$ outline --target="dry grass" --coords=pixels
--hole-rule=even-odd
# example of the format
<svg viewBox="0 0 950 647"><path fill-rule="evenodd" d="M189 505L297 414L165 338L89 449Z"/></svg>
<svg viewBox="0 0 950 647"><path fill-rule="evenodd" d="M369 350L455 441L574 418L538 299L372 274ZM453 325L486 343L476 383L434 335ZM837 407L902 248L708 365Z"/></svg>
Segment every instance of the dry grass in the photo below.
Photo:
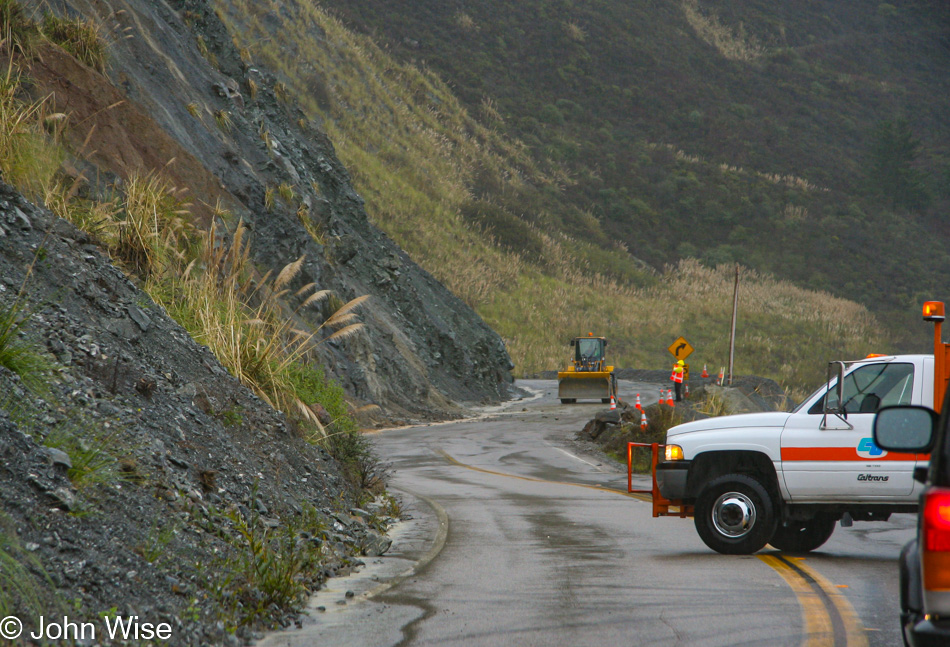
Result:
<svg viewBox="0 0 950 647"><path fill-rule="evenodd" d="M265 209L269 212L273 211L273 209L276 203L276 198L277 192L275 187L271 186L266 186L265 189L264 199L264 203Z"/></svg>
<svg viewBox="0 0 950 647"><path fill-rule="evenodd" d="M43 17L40 27L41 33L51 42L57 45L80 61L104 74L106 67L108 46L100 31L98 25L91 19L63 17L47 12Z"/></svg>
<svg viewBox="0 0 950 647"><path fill-rule="evenodd" d="M706 164L716 168L723 174L734 174L750 176L763 180L775 185L783 186L803 192L818 192L829 193L830 189L816 185L806 179L789 174L770 173L752 170L725 163L714 164L697 155L690 154L670 144L647 143L646 147L651 150L665 150L671 152L676 160L698 165Z"/></svg>
<svg viewBox="0 0 950 647"><path fill-rule="evenodd" d="M296 194L295 193L293 186L285 182L280 184L277 188L277 192L281 199L287 202L291 202L294 198Z"/></svg>
<svg viewBox="0 0 950 647"><path fill-rule="evenodd" d="M93 200L77 197L77 193L86 179L81 175L72 179L61 177L57 179L47 188L43 201L47 208L58 216L69 221L104 244L108 244L115 232L115 223L120 207L118 200Z"/></svg>
<svg viewBox="0 0 950 647"><path fill-rule="evenodd" d="M734 29L722 23L714 12L705 13L700 10L698 0L682 0L682 8L687 21L697 34L701 38L708 44L714 47L721 55L730 60L746 62L753 62L768 52L753 36L745 33L741 25L738 29Z"/></svg>
<svg viewBox="0 0 950 647"><path fill-rule="evenodd" d="M145 175L133 174L124 184L124 198L118 215L121 219L115 222L114 233L106 242L113 254L138 275L145 278L159 274L167 269L170 264L181 260L188 245L190 206L179 199L180 191L170 186L158 174L150 173Z"/></svg>
<svg viewBox="0 0 950 647"><path fill-rule="evenodd" d="M154 282L146 286L151 295L188 329L196 340L208 346L223 365L236 377L269 404L310 425L325 436L325 431L311 406L299 397L296 376L297 366L313 360L312 352L318 344L335 339L343 339L358 332L363 324L355 321L354 311L367 297L357 298L345 304L314 329L304 328L297 317L306 309L313 309L331 296L328 290L319 290L311 283L291 292L289 287L302 267L304 257L287 265L272 280L267 276L254 281L247 230L240 223L229 243L213 225L210 231L202 233L197 257L191 261L183 273L170 281ZM288 314L283 304L289 301L298 301L296 308Z"/></svg>
<svg viewBox="0 0 950 647"><path fill-rule="evenodd" d="M203 36L199 34L196 38L196 45L200 54L207 60L210 65L216 69L218 68L218 62L214 53L210 51Z"/></svg>
<svg viewBox="0 0 950 647"><path fill-rule="evenodd" d="M0 78L0 166L5 181L15 186L30 199L41 200L54 184L56 175L65 157L65 150L56 142L55 131L51 137L46 127L49 114L47 101L25 102L18 97L21 80L20 74L11 61Z"/></svg>
<svg viewBox="0 0 950 647"><path fill-rule="evenodd" d="M245 229L239 224L233 236L220 235L216 227L203 233L194 228L190 205L181 201L181 193L156 172L134 174L112 187L111 197L96 200L79 196L85 178L68 176L61 170L67 155L57 139L68 122L67 114L49 114L46 103L22 101L19 74L12 61L0 78L0 169L4 178L32 200L44 202L53 212L94 235L111 256L139 279L152 298L165 307L196 339L208 345L227 368L266 401L285 411L310 439L323 440L331 451L346 445L355 425L348 413L341 387L325 379L314 352L320 344L357 335L362 327L355 314L368 298L358 297L327 313L326 302L331 293L312 284L289 289L303 265L303 257L285 267L276 277L258 277L248 258L250 247ZM333 433L345 438L330 438L311 405L320 402L333 417ZM0 21L23 17L9 9L19 6L0 1ZM288 184L270 190L289 202L295 198L295 189ZM9 311L9 329L17 333L17 311ZM229 218L217 204L214 214L227 222ZM228 113L215 118L231 129ZM305 310L321 309L304 318ZM189 112L198 113L198 106L189 106ZM358 447L349 453L359 458ZM323 321L312 326L305 321ZM0 47L9 50L9 41Z"/></svg>
<svg viewBox="0 0 950 647"><path fill-rule="evenodd" d="M585 41L587 35L585 30L575 22L572 21L565 24L565 30L569 39L580 43Z"/></svg>
<svg viewBox="0 0 950 647"><path fill-rule="evenodd" d="M226 134L230 134L233 127L233 120L230 112L224 109L221 109L214 111L213 115L216 124L221 131Z"/></svg>
<svg viewBox="0 0 950 647"><path fill-rule="evenodd" d="M370 218L418 262L475 310L504 337L520 375L562 366L567 354L567 339L593 328L610 336L612 357L621 366L661 367L667 364L666 346L680 334L686 335L710 365L724 364L731 297L730 273L688 263L642 280L644 285L665 285L665 289L637 286L599 274L586 259L603 259L609 254L542 225L527 228L540 246L540 261L504 246L490 231L462 217L462 209L474 199L480 176L498 178L493 195L539 187L556 194L569 188L575 180L557 168L541 172L519 142L505 139L472 117L436 75L391 58L370 39L347 30L338 20L316 5L299 5L293 20L287 20L276 34L262 24L267 8L245 0L216 4L223 21L248 44L255 60L273 69L286 84L288 93L312 120L322 122L364 201ZM741 307L738 370L772 376L796 387L820 377L820 365L825 357L856 354L881 341L877 323L863 310L827 295L801 290L772 278L746 273ZM762 53L755 41L700 13L695 2L685 3L697 25L729 55L751 60ZM801 179L728 169L801 191L820 190ZM488 123L502 120L494 103L486 98L479 110ZM673 153L684 163L716 165L675 149ZM544 223L547 213L525 214L526 220ZM319 186L303 186L295 190L316 197ZM270 186L264 206L272 206L278 190ZM326 37L314 40L311 25L318 25ZM629 252L618 249L610 252L629 263ZM457 25L478 28L457 16ZM579 37L580 25L565 28ZM299 53L292 59L284 55L288 48ZM306 226L308 213L297 212ZM802 215L792 207L789 217Z"/></svg>
<svg viewBox="0 0 950 647"><path fill-rule="evenodd" d="M659 368L668 366L667 346L681 334L697 349L690 361L696 365L718 366L727 363L734 269L730 267L707 268L689 259L661 274L655 288L629 288L599 276L570 282L540 275L521 278L514 289L495 294L482 312L488 322L501 332L521 374L554 369L566 363L569 339L588 330L610 337L610 361L620 366ZM876 320L863 306L822 293L800 289L788 283L744 269L741 276L739 320L737 326L736 373L769 376L798 389L820 381L826 359L860 357L883 347L882 333Z"/></svg>
<svg viewBox="0 0 950 647"><path fill-rule="evenodd" d="M461 10L455 13L455 22L458 27L467 32L475 31L479 28L473 18L467 13Z"/></svg>

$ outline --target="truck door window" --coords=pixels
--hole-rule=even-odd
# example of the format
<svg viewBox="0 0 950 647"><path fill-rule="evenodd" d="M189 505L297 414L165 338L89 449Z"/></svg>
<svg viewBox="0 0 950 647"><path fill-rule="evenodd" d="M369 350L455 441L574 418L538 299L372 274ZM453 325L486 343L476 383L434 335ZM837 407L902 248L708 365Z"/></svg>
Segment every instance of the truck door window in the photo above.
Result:
<svg viewBox="0 0 950 647"><path fill-rule="evenodd" d="M860 413L875 413L880 407L902 404L910 404L913 389L914 365L907 363L888 363L863 366L844 376L843 398L845 411L849 414ZM833 409L838 407L836 387L834 384L825 397L829 399L829 404ZM810 414L822 414L824 400L820 400L808 410Z"/></svg>

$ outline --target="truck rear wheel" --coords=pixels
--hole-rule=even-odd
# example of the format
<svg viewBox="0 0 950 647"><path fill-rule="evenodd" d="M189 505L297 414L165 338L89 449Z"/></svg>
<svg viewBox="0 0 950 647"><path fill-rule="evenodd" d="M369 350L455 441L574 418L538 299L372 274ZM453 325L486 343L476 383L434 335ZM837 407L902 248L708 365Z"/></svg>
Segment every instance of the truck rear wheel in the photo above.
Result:
<svg viewBox="0 0 950 647"><path fill-rule="evenodd" d="M698 533L706 545L719 553L739 555L751 554L763 548L775 532L777 523L772 500L766 488L754 477L743 474L729 474L713 479L701 491L695 502L694 521Z"/></svg>
<svg viewBox="0 0 950 647"><path fill-rule="evenodd" d="M779 524L768 543L779 550L791 552L808 552L816 549L825 543L834 532L836 520L831 517L820 515L808 520L802 521L790 521L785 525Z"/></svg>

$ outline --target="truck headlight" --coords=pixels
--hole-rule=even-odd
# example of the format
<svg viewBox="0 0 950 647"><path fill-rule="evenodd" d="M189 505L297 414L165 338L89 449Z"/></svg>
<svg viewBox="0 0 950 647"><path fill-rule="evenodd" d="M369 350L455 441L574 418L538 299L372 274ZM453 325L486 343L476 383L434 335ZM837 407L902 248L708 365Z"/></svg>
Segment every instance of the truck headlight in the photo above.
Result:
<svg viewBox="0 0 950 647"><path fill-rule="evenodd" d="M669 461L682 460L684 459L684 454L681 446L669 444L665 446L665 460Z"/></svg>

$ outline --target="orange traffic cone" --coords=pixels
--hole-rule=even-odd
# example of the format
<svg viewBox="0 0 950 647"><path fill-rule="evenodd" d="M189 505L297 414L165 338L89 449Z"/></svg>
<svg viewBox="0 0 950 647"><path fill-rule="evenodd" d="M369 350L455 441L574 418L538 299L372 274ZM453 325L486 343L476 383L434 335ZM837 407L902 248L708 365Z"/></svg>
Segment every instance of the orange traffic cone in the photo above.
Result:
<svg viewBox="0 0 950 647"><path fill-rule="evenodd" d="M642 407L641 402L640 395L638 392L636 399L636 401L635 408L642 411Z"/></svg>
<svg viewBox="0 0 950 647"><path fill-rule="evenodd" d="M706 364L704 364L704 367L700 377L703 378L708 378L710 377L708 373Z"/></svg>
<svg viewBox="0 0 950 647"><path fill-rule="evenodd" d="M617 407L615 398L612 394L610 400L610 410L616 410Z"/></svg>
<svg viewBox="0 0 950 647"><path fill-rule="evenodd" d="M684 384L684 398L689 398L689 389L688 384Z"/></svg>
<svg viewBox="0 0 950 647"><path fill-rule="evenodd" d="M667 397L666 404L671 407L674 407L675 405L673 397L673 390L671 389L667 391Z"/></svg>
<svg viewBox="0 0 950 647"><path fill-rule="evenodd" d="M645 414L645 412L641 411L641 423L640 425L642 430L646 429L648 424L648 420Z"/></svg>
<svg viewBox="0 0 950 647"><path fill-rule="evenodd" d="M717 385L722 386L724 378L724 368L721 367L718 378Z"/></svg>

